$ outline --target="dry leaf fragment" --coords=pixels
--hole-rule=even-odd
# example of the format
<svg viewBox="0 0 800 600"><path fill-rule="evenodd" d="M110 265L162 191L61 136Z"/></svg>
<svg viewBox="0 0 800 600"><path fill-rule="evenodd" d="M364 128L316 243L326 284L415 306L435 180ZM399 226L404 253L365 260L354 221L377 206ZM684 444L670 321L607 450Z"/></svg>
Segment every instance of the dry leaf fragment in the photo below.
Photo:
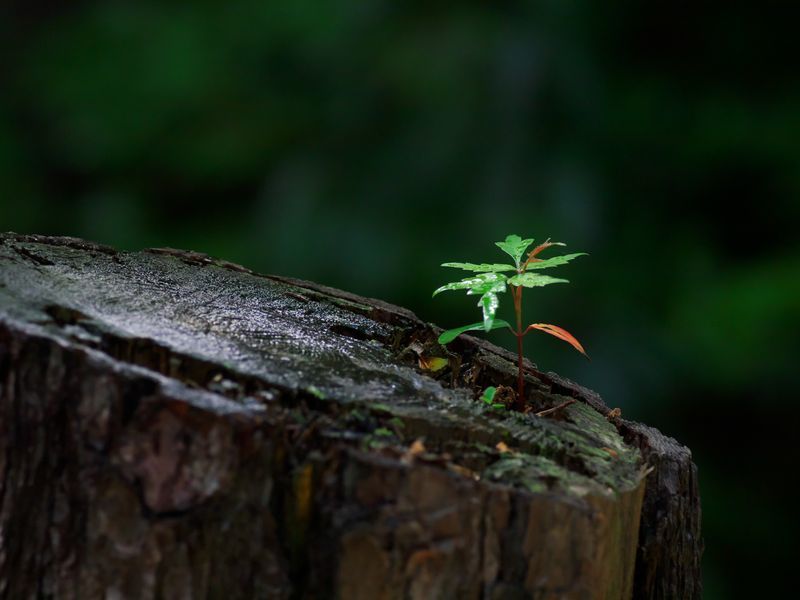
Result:
<svg viewBox="0 0 800 600"><path fill-rule="evenodd" d="M406 463L411 463L417 457L426 452L426 449L423 443L421 438L418 438L410 445L408 449L402 457L401 460Z"/></svg>
<svg viewBox="0 0 800 600"><path fill-rule="evenodd" d="M418 363L419 361L419 366L422 370L434 372L438 371L442 369L448 365L448 359L439 357L427 357L419 356Z"/></svg>
<svg viewBox="0 0 800 600"><path fill-rule="evenodd" d="M477 480L479 479L479 475L470 469L454 463L449 463L447 466L449 470L458 474L462 476Z"/></svg>
<svg viewBox="0 0 800 600"><path fill-rule="evenodd" d="M413 442L409 448L408 453L414 456L424 453L426 449L420 437Z"/></svg>

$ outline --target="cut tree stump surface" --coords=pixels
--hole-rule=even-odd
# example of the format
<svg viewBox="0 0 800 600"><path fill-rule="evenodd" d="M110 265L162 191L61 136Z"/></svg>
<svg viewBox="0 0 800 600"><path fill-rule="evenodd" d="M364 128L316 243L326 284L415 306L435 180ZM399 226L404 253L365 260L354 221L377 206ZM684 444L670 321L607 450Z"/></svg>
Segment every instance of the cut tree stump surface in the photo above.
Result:
<svg viewBox="0 0 800 600"><path fill-rule="evenodd" d="M527 363L526 390L537 411L577 399L550 419L490 409L476 398L484 386L515 384L515 357L485 341L464 335L445 349L435 342L440 331L404 309L307 282L264 275L197 253L162 248L130 254L76 239L8 234L0 238L0 597L111 598L549 598L700 598L700 513L696 473L689 450L649 427L613 416L597 394ZM447 359L447 367L431 372L432 358Z"/></svg>

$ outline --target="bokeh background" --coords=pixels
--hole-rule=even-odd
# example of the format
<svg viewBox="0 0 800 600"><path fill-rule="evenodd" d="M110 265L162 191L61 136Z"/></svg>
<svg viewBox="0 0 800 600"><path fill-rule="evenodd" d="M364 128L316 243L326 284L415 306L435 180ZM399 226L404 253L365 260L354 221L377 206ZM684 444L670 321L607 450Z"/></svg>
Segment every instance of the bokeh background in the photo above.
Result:
<svg viewBox="0 0 800 600"><path fill-rule="evenodd" d="M591 363L548 336L528 337L527 352L535 362L597 390L628 417L653 424L691 447L700 471L706 553L704 563L705 598L784 598L800 533L791 485L797 467L796 432L800 410L796 379L800 350L800 78L796 60L797 20L779 9L787 4L730 2L721 9L705 4L630 2L309 2L68 2L5 0L0 7L0 230L79 236L127 249L166 245L203 251L266 272L305 278L407 306L425 319L449 327L477 320L472 300L451 294L431 299L430 292L451 274L437 266L447 260L491 261L502 257L492 243L510 233L561 240L592 255L560 269L573 283L526 294L529 317L566 326L585 342Z"/></svg>

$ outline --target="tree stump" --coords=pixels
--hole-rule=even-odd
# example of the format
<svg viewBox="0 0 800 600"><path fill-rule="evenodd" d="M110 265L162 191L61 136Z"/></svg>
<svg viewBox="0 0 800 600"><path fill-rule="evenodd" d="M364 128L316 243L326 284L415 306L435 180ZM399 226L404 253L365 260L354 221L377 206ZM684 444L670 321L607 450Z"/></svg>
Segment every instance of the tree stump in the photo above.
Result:
<svg viewBox="0 0 800 600"><path fill-rule="evenodd" d="M595 393L527 363L526 385L532 405L542 410L575 398L576 402L546 417L491 409L477 399L486 385L514 385L514 356L484 341L464 335L446 349L435 343L439 330L404 309L307 282L265 275L197 253L163 248L128 254L78 239L0 234L0 597L5 598L226 598L325 599L700 598L700 514L696 472L689 450L649 427L614 416Z"/></svg>

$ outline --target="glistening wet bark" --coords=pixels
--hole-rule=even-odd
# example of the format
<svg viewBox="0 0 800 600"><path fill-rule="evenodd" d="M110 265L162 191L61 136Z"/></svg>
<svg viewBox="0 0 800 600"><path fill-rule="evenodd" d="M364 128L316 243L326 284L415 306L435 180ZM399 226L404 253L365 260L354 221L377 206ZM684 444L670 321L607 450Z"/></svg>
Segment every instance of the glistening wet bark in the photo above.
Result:
<svg viewBox="0 0 800 600"><path fill-rule="evenodd" d="M649 427L607 418L607 407L591 392L527 365L526 394L543 409L575 397L560 420L493 411L476 400L476 390L487 385L515 385L514 357L488 343L465 336L445 350L434 343L438 332L405 309L305 282L265 276L195 253L163 249L126 254L76 239L0 234L0 596L65 598L551 598L700 597L697 477L688 450ZM435 372L427 370L433 357L446 358L450 366Z"/></svg>

